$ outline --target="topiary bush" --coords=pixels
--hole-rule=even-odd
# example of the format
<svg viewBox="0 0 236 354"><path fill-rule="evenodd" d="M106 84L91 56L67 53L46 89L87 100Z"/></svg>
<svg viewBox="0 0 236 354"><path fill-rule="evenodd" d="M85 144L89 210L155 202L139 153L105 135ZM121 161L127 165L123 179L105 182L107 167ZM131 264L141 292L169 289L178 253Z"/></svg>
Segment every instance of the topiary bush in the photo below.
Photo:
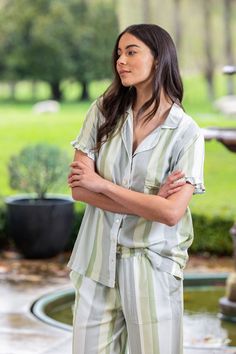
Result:
<svg viewBox="0 0 236 354"><path fill-rule="evenodd" d="M60 185L66 183L66 179L68 172L69 164L70 160L66 153L57 146L43 143L32 145L30 145L22 149L19 154L12 156L8 165L9 177L9 181L11 188L19 191L35 193L39 199L45 198L47 192L57 190Z"/></svg>

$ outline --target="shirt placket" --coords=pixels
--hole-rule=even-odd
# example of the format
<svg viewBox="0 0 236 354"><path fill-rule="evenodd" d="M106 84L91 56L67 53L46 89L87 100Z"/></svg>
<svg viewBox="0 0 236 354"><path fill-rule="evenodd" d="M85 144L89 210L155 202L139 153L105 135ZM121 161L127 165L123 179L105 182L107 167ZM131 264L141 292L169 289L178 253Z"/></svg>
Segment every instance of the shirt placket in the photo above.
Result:
<svg viewBox="0 0 236 354"><path fill-rule="evenodd" d="M116 263L116 257L117 243L119 231L122 225L123 217L121 214L115 214L114 222L111 231L111 247L109 261L110 267L110 271L111 279L114 279L114 283L115 281Z"/></svg>
<svg viewBox="0 0 236 354"><path fill-rule="evenodd" d="M114 221L111 230L111 245L109 261L110 269L110 273L111 279L114 279L114 283L115 283L116 261L116 257L118 238L119 232L122 226L124 215L120 214L115 214L114 219ZM124 140L124 144L126 152L128 156L129 162L128 166L129 165L126 169L121 182L121 185L125 188L129 189L130 187L131 182L132 166L133 161L132 156L132 147L131 142L133 141L128 142L125 138ZM125 129L128 129L127 125Z"/></svg>

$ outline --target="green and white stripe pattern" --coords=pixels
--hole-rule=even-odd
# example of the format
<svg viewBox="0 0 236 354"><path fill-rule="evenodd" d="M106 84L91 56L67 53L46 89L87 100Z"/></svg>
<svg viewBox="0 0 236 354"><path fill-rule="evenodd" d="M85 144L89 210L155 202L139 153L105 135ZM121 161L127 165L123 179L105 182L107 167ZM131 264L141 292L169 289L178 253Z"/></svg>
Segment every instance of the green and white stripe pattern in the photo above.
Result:
<svg viewBox="0 0 236 354"><path fill-rule="evenodd" d="M73 354L120 354L124 353L135 354L179 354L183 353L182 342L182 317L183 309L182 292L182 280L166 272L162 272L153 267L143 248L131 249L118 246L115 288L111 288L103 285L74 271L71 272L71 278L76 290L76 299L74 315Z"/></svg>
<svg viewBox="0 0 236 354"><path fill-rule="evenodd" d="M79 149L88 154L95 162L97 170L101 176L125 188L144 193L157 194L160 186L171 172L175 170L180 170L184 172L187 180L195 186L195 193L204 193L203 176L204 150L204 139L200 129L197 125L177 104L173 104L169 114L164 123L153 131L150 135L143 140L134 153L132 153L133 133L133 119L131 107L127 112L127 116L120 132L102 146L98 154L93 149L96 144L97 129L104 119L94 102L90 107L80 134L72 144L75 149ZM189 207L177 225L171 227L158 222L152 222L137 216L111 213L95 207L87 205L82 224L68 265L72 269L81 274L109 287L115 287L116 271L116 252L118 244L133 249L144 248L148 259L155 268L181 278L188 256L187 251L193 240L193 232L191 216Z"/></svg>

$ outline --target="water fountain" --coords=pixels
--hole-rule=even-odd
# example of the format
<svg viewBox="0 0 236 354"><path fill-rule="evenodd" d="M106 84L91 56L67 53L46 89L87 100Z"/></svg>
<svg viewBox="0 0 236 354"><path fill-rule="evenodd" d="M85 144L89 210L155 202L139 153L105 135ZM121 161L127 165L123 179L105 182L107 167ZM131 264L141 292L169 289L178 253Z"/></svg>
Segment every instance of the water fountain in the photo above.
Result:
<svg viewBox="0 0 236 354"><path fill-rule="evenodd" d="M234 322L236 322L236 221L229 231L233 239L234 251L234 272L229 275L226 282L226 296L221 298L220 298L219 302L221 314L222 319ZM236 128L225 128L212 127L202 130L206 141L210 140L215 139L223 144L226 148L232 152L236 153ZM236 66L226 66L223 70L224 74L232 75L236 73ZM235 99L235 115L236 113L236 98L234 95Z"/></svg>

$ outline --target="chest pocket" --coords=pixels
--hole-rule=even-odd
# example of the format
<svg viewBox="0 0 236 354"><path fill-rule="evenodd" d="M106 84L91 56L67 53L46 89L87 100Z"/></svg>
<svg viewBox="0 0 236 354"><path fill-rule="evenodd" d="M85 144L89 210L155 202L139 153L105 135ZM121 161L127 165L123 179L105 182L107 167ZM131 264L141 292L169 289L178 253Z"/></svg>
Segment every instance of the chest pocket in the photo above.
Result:
<svg viewBox="0 0 236 354"><path fill-rule="evenodd" d="M144 193L146 194L157 195L160 189L161 184L159 183L158 183L154 185L153 183L149 183L147 180L146 183L144 185Z"/></svg>

